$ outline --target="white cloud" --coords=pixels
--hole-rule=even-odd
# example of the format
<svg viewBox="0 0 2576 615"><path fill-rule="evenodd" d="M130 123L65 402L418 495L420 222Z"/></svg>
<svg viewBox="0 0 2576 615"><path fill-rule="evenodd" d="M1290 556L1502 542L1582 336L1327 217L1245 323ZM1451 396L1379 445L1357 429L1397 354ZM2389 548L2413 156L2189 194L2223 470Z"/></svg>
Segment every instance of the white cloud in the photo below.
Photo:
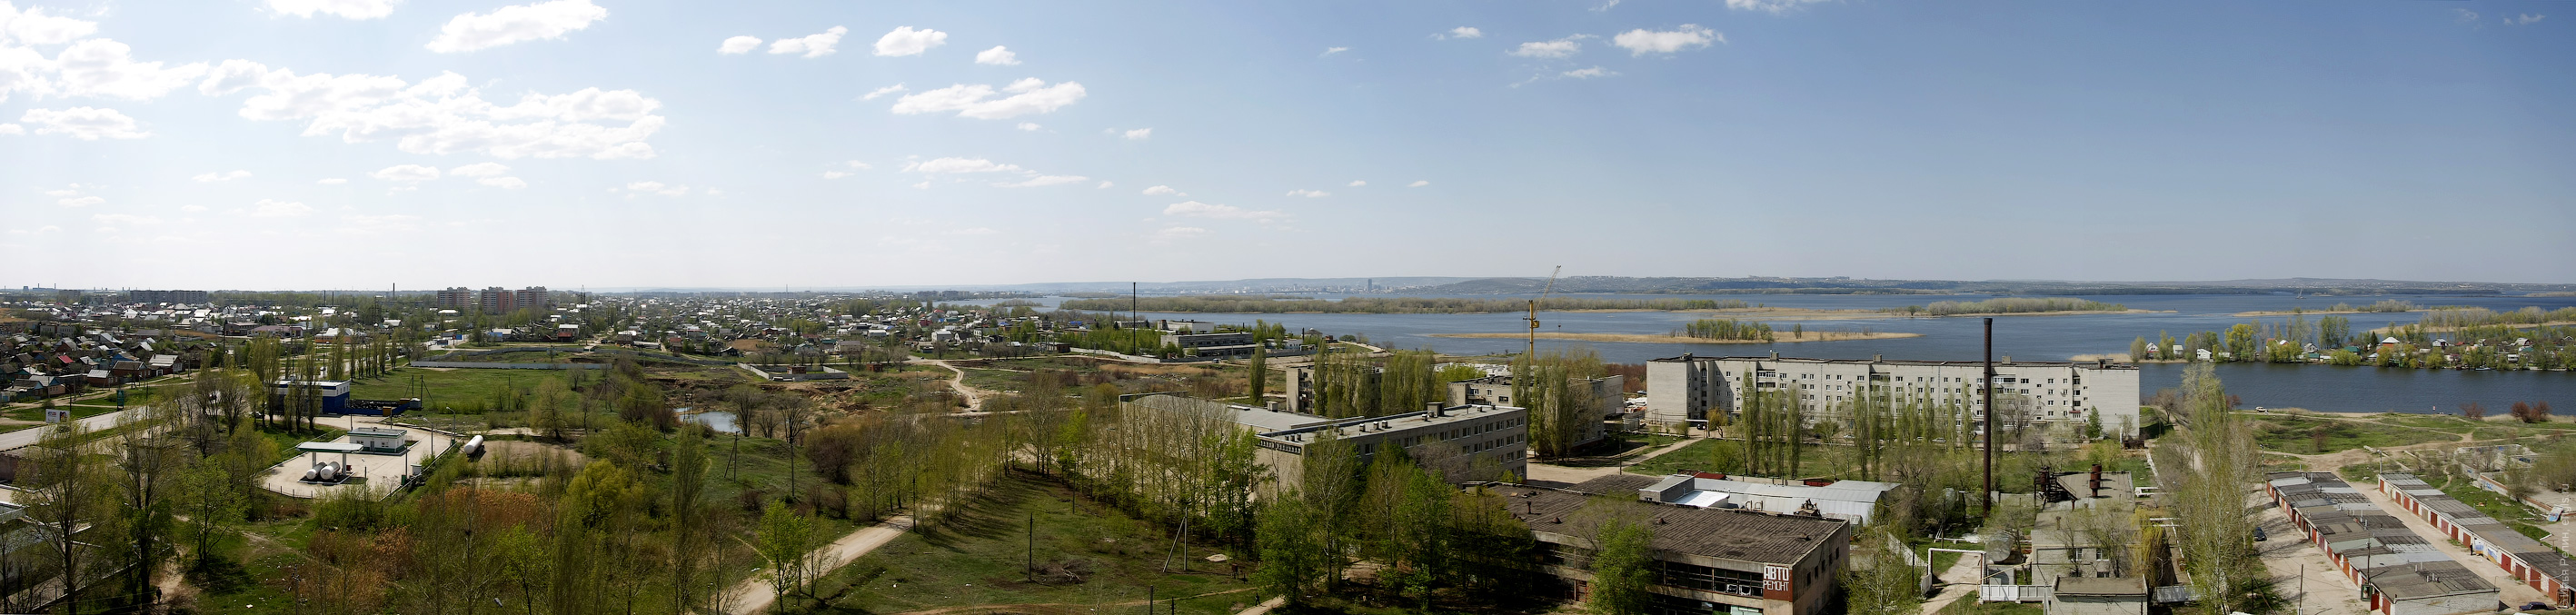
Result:
<svg viewBox="0 0 2576 615"><path fill-rule="evenodd" d="M970 236L993 235L999 232L988 227L972 227L952 230L947 233L951 235Z"/></svg>
<svg viewBox="0 0 2576 615"><path fill-rule="evenodd" d="M874 56L904 56L919 55L934 47L944 44L947 33L929 29L916 30L909 26L902 26L890 31L874 43Z"/></svg>
<svg viewBox="0 0 2576 615"><path fill-rule="evenodd" d="M1595 12L1605 12L1621 3L1621 0L1604 0L1603 3L1589 10Z"/></svg>
<svg viewBox="0 0 2576 615"><path fill-rule="evenodd" d="M61 134L82 140L111 139L135 139L147 137L151 134L141 130L133 119L113 109L85 107L77 107L58 111L50 109L28 109L18 121L36 127L35 134Z"/></svg>
<svg viewBox="0 0 2576 615"><path fill-rule="evenodd" d="M1599 66L1588 68L1561 72L1561 76L1570 78L1583 79L1611 76L1619 74Z"/></svg>
<svg viewBox="0 0 2576 615"><path fill-rule="evenodd" d="M1725 0L1725 4L1731 9L1757 11L1780 15L1801 8L1805 5L1825 1L1823 0Z"/></svg>
<svg viewBox="0 0 2576 615"><path fill-rule="evenodd" d="M1407 187L1412 188L1424 187L1430 184L1430 182L1426 180L1418 180L1408 184Z"/></svg>
<svg viewBox="0 0 2576 615"><path fill-rule="evenodd" d="M51 64L56 74L55 93L66 96L93 96L140 100L156 98L185 85L208 71L204 63L187 64L165 68L162 62L136 62L131 56L131 46L104 38L83 40L66 47Z"/></svg>
<svg viewBox="0 0 2576 615"><path fill-rule="evenodd" d="M208 208L202 205L194 204L190 204L179 207L180 211L185 212L201 212L207 210Z"/></svg>
<svg viewBox="0 0 2576 615"><path fill-rule="evenodd" d="M841 178L853 175L855 173L840 171L826 171L821 173L821 177L828 180Z"/></svg>
<svg viewBox="0 0 2576 615"><path fill-rule="evenodd" d="M1175 189L1165 185L1157 185L1143 189L1142 194L1151 196L1166 195L1186 196Z"/></svg>
<svg viewBox="0 0 2576 615"><path fill-rule="evenodd" d="M1207 229L1197 227L1175 226L1169 226L1155 232L1154 236L1157 241L1164 241L1202 236L1208 233Z"/></svg>
<svg viewBox="0 0 2576 615"><path fill-rule="evenodd" d="M744 35L729 37L720 43L719 53L733 55L747 53L757 48L764 41L757 37Z"/></svg>
<svg viewBox="0 0 2576 615"><path fill-rule="evenodd" d="M624 187L626 191L636 194L652 194L675 197L687 194L690 189L684 185L667 185L657 181L641 181L631 183Z"/></svg>
<svg viewBox="0 0 2576 615"><path fill-rule="evenodd" d="M1018 65L1022 63L1016 59L1016 54L1010 51L1004 46L997 46L978 53L975 58L975 63L987 65Z"/></svg>
<svg viewBox="0 0 2576 615"><path fill-rule="evenodd" d="M1029 178L1020 182L996 183L995 186L1011 188L1037 187L1077 183L1089 181L1087 177L1075 175L1042 175Z"/></svg>
<svg viewBox="0 0 2576 615"><path fill-rule="evenodd" d="M58 200L58 204L67 207L85 207L100 204L106 202L103 198L95 196L79 196L81 197L67 198Z"/></svg>
<svg viewBox="0 0 2576 615"><path fill-rule="evenodd" d="M959 117L979 119L1004 119L1034 113L1048 113L1078 101L1088 94L1079 83L1069 81L1050 86L1035 78L1026 78L1014 82L1000 91L1013 94L1005 98L986 100L997 92L990 85L957 85L903 96L890 108L894 114L912 114L957 111Z"/></svg>
<svg viewBox="0 0 2576 615"><path fill-rule="evenodd" d="M504 106L485 101L463 76L448 72L413 85L395 77L359 74L298 74L283 69L261 72L255 79L259 93L245 100L240 116L257 121L308 120L303 136L337 135L351 143L393 138L404 152L430 154L473 152L504 159L586 157L598 159L651 158L655 151L645 140L665 124L665 118L653 114L661 103L632 90L604 91L594 87L562 95L526 94L514 105Z"/></svg>
<svg viewBox="0 0 2576 615"><path fill-rule="evenodd" d="M93 221L106 224L133 226L138 225L155 225L160 224L164 221L156 216L143 216L128 214L97 214L92 216Z"/></svg>
<svg viewBox="0 0 2576 615"><path fill-rule="evenodd" d="M1301 189L1289 191L1285 196L1295 196L1309 198L1319 198L1331 196L1329 192L1319 190Z"/></svg>
<svg viewBox="0 0 2576 615"><path fill-rule="evenodd" d="M368 173L370 177L381 180L403 182L418 182L438 179L441 175L439 169L430 166L405 164L388 167L377 171Z"/></svg>
<svg viewBox="0 0 2576 615"><path fill-rule="evenodd" d="M1029 122L1023 122L1016 125L1016 128L1023 131L1035 131L1039 130L1043 127L1038 124Z"/></svg>
<svg viewBox="0 0 2576 615"><path fill-rule="evenodd" d="M1367 185L1366 181L1362 180L1355 180L1347 184L1348 187L1363 187Z"/></svg>
<svg viewBox="0 0 2576 615"><path fill-rule="evenodd" d="M326 178L317 180L316 184L327 185L339 185L344 184L348 181L344 178Z"/></svg>
<svg viewBox="0 0 2576 615"><path fill-rule="evenodd" d="M1319 55L1328 56L1338 53L1344 52L1349 50L1349 47L1329 47Z"/></svg>
<svg viewBox="0 0 2576 615"><path fill-rule="evenodd" d="M1145 140L1150 138L1152 133L1153 128L1142 128L1124 131L1122 137L1127 140Z"/></svg>
<svg viewBox="0 0 2576 615"><path fill-rule="evenodd" d="M1167 216L1207 218L1212 219L1233 219L1254 220L1266 223L1287 217L1284 213L1276 211L1256 210L1248 210L1233 206L1220 204L1208 204L1195 201L1186 201L1168 206L1161 212Z"/></svg>
<svg viewBox="0 0 2576 615"><path fill-rule="evenodd" d="M1707 47L1713 42L1724 42L1724 36L1712 30L1695 24L1685 24L1675 31L1652 31L1641 28L1618 34L1612 40L1614 45L1630 50L1633 56L1641 56L1650 53L1672 53L1695 47Z"/></svg>
<svg viewBox="0 0 2576 615"><path fill-rule="evenodd" d="M2519 16L2505 19L2505 23L2512 25L2525 25L2538 22L2546 18L2546 15L2536 14L2520 14Z"/></svg>
<svg viewBox="0 0 2576 615"><path fill-rule="evenodd" d="M225 61L208 71L207 77L198 87L200 93L211 96L227 95L245 88L257 85L271 72L266 66L255 62L235 59Z"/></svg>
<svg viewBox="0 0 2576 615"><path fill-rule="evenodd" d="M390 14L400 0L267 0L267 8L278 13L308 18L317 13L327 14L349 19L362 20L382 18Z"/></svg>
<svg viewBox="0 0 2576 615"><path fill-rule="evenodd" d="M1098 184L1097 189L1106 189L1114 187L1114 182L1104 180Z"/></svg>
<svg viewBox="0 0 2576 615"><path fill-rule="evenodd" d="M45 15L43 7L31 7L20 13L11 3L0 0L0 42L14 41L26 45L54 45L66 43L95 32L97 23L78 19Z"/></svg>
<svg viewBox="0 0 2576 615"><path fill-rule="evenodd" d="M608 16L608 11L585 0L555 0L535 4L506 6L487 14L467 13L456 16L442 27L441 34L426 45L427 50L442 53L466 52L540 39L560 39L572 31L583 29Z"/></svg>
<svg viewBox="0 0 2576 615"><path fill-rule="evenodd" d="M2480 18L2480 14L2466 9L2462 9L2454 8L2457 15L2456 21L2463 23L2471 23L2475 22Z"/></svg>
<svg viewBox="0 0 2576 615"><path fill-rule="evenodd" d="M1483 37L1483 33L1478 28L1472 27L1462 26L1453 29L1444 34L1435 34L1434 37L1443 40L1452 38L1459 39L1474 39Z"/></svg>
<svg viewBox="0 0 2576 615"><path fill-rule="evenodd" d="M861 100L871 100L889 94L902 92L908 89L905 84L899 83L894 85L882 87L871 91L862 97Z"/></svg>
<svg viewBox="0 0 2576 615"><path fill-rule="evenodd" d="M938 174L988 173L991 172L1028 172L1015 165L994 163L986 159L977 158L944 157L925 161L906 163L903 169L905 173Z"/></svg>
<svg viewBox="0 0 2576 615"><path fill-rule="evenodd" d="M333 230L344 233L366 234L407 231L416 228L421 218L417 216L396 214L384 215L348 215L342 217L343 225Z"/></svg>
<svg viewBox="0 0 2576 615"><path fill-rule="evenodd" d="M193 180L199 182L216 182L227 181L249 177L251 173L245 170L236 170L227 172L208 172L193 176Z"/></svg>
<svg viewBox="0 0 2576 615"><path fill-rule="evenodd" d="M1580 39L1590 38L1590 35L1574 35L1567 37L1548 41L1526 42L1509 52L1509 55L1525 57L1554 58L1565 58L1579 53L1581 49Z"/></svg>
<svg viewBox="0 0 2576 615"><path fill-rule="evenodd" d="M59 197L68 196L75 196L80 194L79 188L79 184L71 184L66 189L52 190L45 193L49 196L55 196Z"/></svg>
<svg viewBox="0 0 2576 615"><path fill-rule="evenodd" d="M834 26L821 33L795 38L779 39L771 43L768 53L775 54L801 54L807 58L814 58L833 54L840 39L848 31L846 27Z"/></svg>
<svg viewBox="0 0 2576 615"><path fill-rule="evenodd" d="M928 189L930 186L930 182L926 180L925 181L911 184L911 187L918 189Z"/></svg>
<svg viewBox="0 0 2576 615"><path fill-rule="evenodd" d="M263 199L258 201L249 215L256 217L298 217L306 215L312 212L313 208L300 202L292 202Z"/></svg>
<svg viewBox="0 0 2576 615"><path fill-rule="evenodd" d="M22 126L12 123L0 123L0 135L23 135L26 131Z"/></svg>
<svg viewBox="0 0 2576 615"><path fill-rule="evenodd" d="M520 178L504 176L502 177L487 177L476 180L478 184L506 189L520 189L526 187L527 183Z"/></svg>
<svg viewBox="0 0 2576 615"><path fill-rule="evenodd" d="M503 175L510 170L508 166L492 162L484 162L451 168L447 171L448 175L463 177L491 177Z"/></svg>

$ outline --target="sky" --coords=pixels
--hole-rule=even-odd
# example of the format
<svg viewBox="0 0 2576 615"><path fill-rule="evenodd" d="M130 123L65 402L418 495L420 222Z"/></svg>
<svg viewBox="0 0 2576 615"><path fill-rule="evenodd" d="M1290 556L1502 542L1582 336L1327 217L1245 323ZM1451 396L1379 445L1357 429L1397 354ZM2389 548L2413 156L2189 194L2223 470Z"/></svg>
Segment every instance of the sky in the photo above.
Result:
<svg viewBox="0 0 2576 615"><path fill-rule="evenodd" d="M482 286L767 288L1365 276L1659 276L1838 276L1915 279L2211 280L2289 277L2576 282L2576 4L2542 0L2083 3L1830 0L1272 2L684 2L672 0L220 0L197 2L0 1L0 287L286 289Z"/></svg>

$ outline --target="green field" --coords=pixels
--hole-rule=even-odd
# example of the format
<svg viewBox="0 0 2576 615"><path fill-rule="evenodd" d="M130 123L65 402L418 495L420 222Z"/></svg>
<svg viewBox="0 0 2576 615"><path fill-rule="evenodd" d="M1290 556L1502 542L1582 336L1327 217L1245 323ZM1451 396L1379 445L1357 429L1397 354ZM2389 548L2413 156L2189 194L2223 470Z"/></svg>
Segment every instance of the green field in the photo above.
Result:
<svg viewBox="0 0 2576 615"><path fill-rule="evenodd" d="M1174 613L1229 614L1259 601L1235 568L1203 559L1229 549L1202 538L1192 540L1174 559L1172 573L1159 571L1173 544L1171 530L1091 501L1048 479L1015 473L999 479L986 496L972 501L953 521L921 527L818 581L816 594L827 597L824 605L797 598L789 612L826 613L887 613L962 606L989 606L1000 612L1034 612L1012 609L1011 605L1041 605L1042 613L1127 612L1141 608L1150 585L1160 599L1179 599ZM1031 519L1035 520L1035 558L1044 574L1034 582L1023 576L1029 556ZM1248 561L1238 571L1249 575ZM1240 562L1244 553L1228 553Z"/></svg>
<svg viewBox="0 0 2576 615"><path fill-rule="evenodd" d="M2364 446L2382 448L2457 439L2460 432L2449 432L2428 428L2407 427L2387 424L2383 421L2359 421L2286 414L2249 414L2239 414L2245 426L2254 431L2258 444L2265 450L2296 454L2315 454L2354 449ZM2323 435L2321 446L2318 436Z"/></svg>

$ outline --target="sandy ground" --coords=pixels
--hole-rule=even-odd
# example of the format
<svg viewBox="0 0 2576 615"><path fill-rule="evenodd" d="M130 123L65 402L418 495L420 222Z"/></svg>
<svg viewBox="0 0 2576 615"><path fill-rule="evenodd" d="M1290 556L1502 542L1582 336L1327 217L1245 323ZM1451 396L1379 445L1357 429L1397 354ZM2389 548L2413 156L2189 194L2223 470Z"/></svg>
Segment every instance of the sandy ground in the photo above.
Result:
<svg viewBox="0 0 2576 615"><path fill-rule="evenodd" d="M1710 339L1658 334L1567 333L1561 332L1540 332L1535 335L1540 339L1626 343L1743 344L1762 344L1906 338L1921 337L1920 333L1808 331L1802 336L1775 332L1775 340L1750 340ZM1430 337L1470 338L1503 338L1522 339L1530 335L1525 333L1434 333Z"/></svg>

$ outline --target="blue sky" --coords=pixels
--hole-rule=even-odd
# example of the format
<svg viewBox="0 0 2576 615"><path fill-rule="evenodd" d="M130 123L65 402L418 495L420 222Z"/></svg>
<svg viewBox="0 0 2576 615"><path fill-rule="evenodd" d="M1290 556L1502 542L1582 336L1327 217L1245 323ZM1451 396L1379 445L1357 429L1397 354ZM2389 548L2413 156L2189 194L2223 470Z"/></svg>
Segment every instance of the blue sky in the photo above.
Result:
<svg viewBox="0 0 2576 615"><path fill-rule="evenodd" d="M802 287L1275 277L1505 275L1770 275L1964 279L2198 280L2290 276L2568 282L2576 260L2576 18L2562 1L2069 3L1702 0L1684 2L884 3L815 2L259 0L165 3L0 0L0 285L267 289L469 285Z"/></svg>

